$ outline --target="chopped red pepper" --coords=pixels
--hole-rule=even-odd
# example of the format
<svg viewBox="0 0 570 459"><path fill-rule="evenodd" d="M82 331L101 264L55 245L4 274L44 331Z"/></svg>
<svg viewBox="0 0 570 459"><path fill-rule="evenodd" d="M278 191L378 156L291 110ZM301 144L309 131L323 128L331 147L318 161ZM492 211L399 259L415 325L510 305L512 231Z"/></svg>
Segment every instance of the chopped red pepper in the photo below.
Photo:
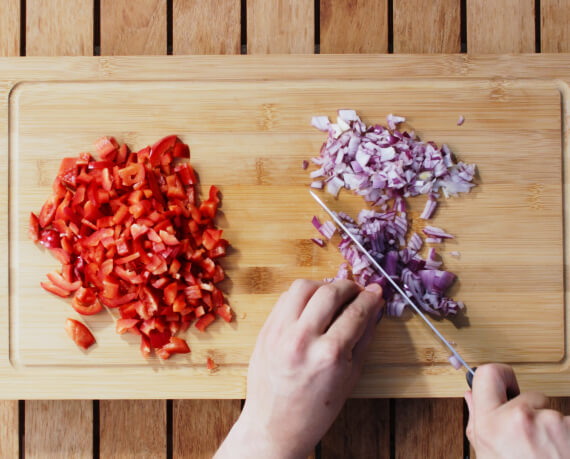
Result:
<svg viewBox="0 0 570 459"><path fill-rule="evenodd" d="M73 294L72 307L79 313L85 315L97 314L103 307L118 308L121 317L116 323L117 333L133 333L141 336L141 352L146 359L153 350L164 360L174 354L190 352L186 342L174 335L185 331L197 317L196 327L203 332L218 316L228 321L232 320L232 313L216 283L224 279L224 272L217 259L225 254L228 243L213 223L219 203L218 188L211 186L207 201L197 202L195 187L197 183L195 172L189 163L179 161L190 157L190 149L175 136L168 136L134 154L125 145L119 145L113 137L103 137L96 142L99 160L84 152L76 158L64 158L53 186L53 195L48 198L38 215L30 214L29 236L32 240L48 247L62 265L61 272L48 273L49 282L41 282L42 287L53 294L66 298ZM70 319L65 327L80 345L89 343L91 334L82 324Z"/></svg>

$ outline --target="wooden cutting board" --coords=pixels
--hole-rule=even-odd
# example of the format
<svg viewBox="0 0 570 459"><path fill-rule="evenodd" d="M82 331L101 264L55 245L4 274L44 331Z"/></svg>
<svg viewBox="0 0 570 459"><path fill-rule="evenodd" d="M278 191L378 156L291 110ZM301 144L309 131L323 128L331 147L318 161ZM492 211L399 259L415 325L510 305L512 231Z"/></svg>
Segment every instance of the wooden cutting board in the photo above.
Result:
<svg viewBox="0 0 570 459"><path fill-rule="evenodd" d="M468 195L443 201L432 223L456 235L456 239L437 247L446 267L460 276L451 293L467 305L466 313L455 321L439 320L436 325L472 365L494 360L515 364L525 386L560 395L569 395L564 286L563 148L567 123L567 56L510 57L467 59L461 56L413 57L302 57L45 59L1 61L0 145L6 214L3 221L7 227L6 294L1 305L0 390L1 398L82 398L243 397L249 357L259 330L277 297L297 277L320 279L333 275L342 259L333 243L322 250L309 240L318 235L310 223L312 215L324 216L308 195L309 171L302 170L302 161L317 155L325 135L309 126L312 114L335 116L337 108L355 108L367 123L384 123L388 112L406 116L406 127L424 139L448 144L460 160L478 164L478 186ZM204 188L216 183L224 196L219 223L233 247L224 264L230 279L223 284L237 318L231 325L218 320L204 335L192 328L186 336L193 353L164 362L140 357L137 337L115 334L113 311L82 318L99 341L87 354L78 350L62 329L66 317L79 318L67 301L48 294L38 285L58 262L26 238L29 211L38 211L48 195L61 158L93 149L93 142L102 135L112 135L136 150L174 132L192 147L192 161ZM460 396L465 388L462 372L455 372L447 362L448 354L419 319L410 314L402 319L385 319L378 328L356 396ZM338 199L323 194L329 206L356 216L364 201L343 190ZM426 198L409 200L412 218L420 214ZM214 374L206 370L206 357L211 357L221 366ZM467 119L462 127L456 125L460 114ZM451 257L450 251L460 251L460 258ZM363 69L355 78L354 67Z"/></svg>

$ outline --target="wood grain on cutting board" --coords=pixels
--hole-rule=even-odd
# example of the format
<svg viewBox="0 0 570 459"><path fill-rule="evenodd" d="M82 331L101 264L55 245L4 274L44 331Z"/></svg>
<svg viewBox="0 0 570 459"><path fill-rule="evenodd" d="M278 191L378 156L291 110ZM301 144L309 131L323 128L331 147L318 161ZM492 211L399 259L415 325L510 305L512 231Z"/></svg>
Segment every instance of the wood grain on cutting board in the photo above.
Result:
<svg viewBox="0 0 570 459"><path fill-rule="evenodd" d="M560 95L556 85L540 81L454 80L366 81L253 81L240 82L140 82L22 83L13 90L10 97L11 139L11 166L12 266L12 287L10 347L12 362L22 374L37 372L90 372L95 366L102 381L121 368L129 368L129 375L117 384L115 396L125 395L127 377L145 373L151 381L166 378L177 388L182 387L176 375L202 381L176 394L205 397L216 387L216 396L240 392L238 381L244 374L255 337L275 297L296 277L322 278L333 273L341 260L335 248L320 249L306 241L316 234L308 222L317 209L306 196L307 173L300 164L318 150L324 136L310 127L310 116L315 113L333 114L338 106L357 107L366 121L382 121L389 110L409 116L409 125L423 138L448 143L461 159L479 164L480 184L471 195L444 201L434 223L456 234L458 240L441 248L445 263L461 277L454 294L467 303L470 326L457 329L445 320L438 325L456 343L469 361L475 363L495 358L528 364L551 362L553 369L563 356L562 247L560 152ZM237 319L233 325L216 324L205 337L190 331L191 358L164 363L141 361L135 342L116 335L110 315L88 319L100 342L86 357L71 346L58 325L71 311L68 305L41 292L33 284L55 265L53 260L26 240L25 214L42 203L61 156L88 149L93 139L105 132L136 147L151 143L164 131L179 133L190 145L203 185L219 184L225 197L221 222L236 250L226 261L231 283L227 286ZM414 394L425 380L411 388L395 384L416 375L434 375L428 379L456 381L462 376L448 368L446 357L416 318L383 322L357 393ZM355 214L363 203L345 192L338 201L326 197L331 206ZM208 376L203 362L208 354L224 365L209 389L202 379ZM447 252L457 249L463 254L460 260L452 260ZM421 210L424 201L414 200L411 213ZM468 119L462 127L455 126L460 113ZM393 385L397 392L382 392L384 384ZM429 394L445 394L444 388L431 388ZM392 377L381 378L387 366ZM46 342L40 350L34 342Z"/></svg>

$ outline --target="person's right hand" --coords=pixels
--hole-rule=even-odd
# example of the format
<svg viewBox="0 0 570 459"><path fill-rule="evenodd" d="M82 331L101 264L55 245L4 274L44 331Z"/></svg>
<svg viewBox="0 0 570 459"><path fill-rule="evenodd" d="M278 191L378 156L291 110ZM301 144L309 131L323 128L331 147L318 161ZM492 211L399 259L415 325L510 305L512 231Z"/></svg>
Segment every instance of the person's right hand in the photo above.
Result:
<svg viewBox="0 0 570 459"><path fill-rule="evenodd" d="M548 400L542 393L530 392L521 394L512 368L506 365L490 364L478 367L473 380L473 390L465 392L465 397L469 410L469 420L466 431L467 435L477 454L477 459L494 458L570 458L570 416L565 417L559 412L547 408ZM515 397L508 401L508 394Z"/></svg>

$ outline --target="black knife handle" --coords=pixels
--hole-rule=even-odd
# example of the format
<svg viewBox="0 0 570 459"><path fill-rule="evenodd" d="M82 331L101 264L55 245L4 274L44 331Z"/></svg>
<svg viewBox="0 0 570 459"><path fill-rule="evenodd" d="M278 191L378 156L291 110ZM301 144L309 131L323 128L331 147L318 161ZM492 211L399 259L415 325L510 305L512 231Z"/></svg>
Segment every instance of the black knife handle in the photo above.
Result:
<svg viewBox="0 0 570 459"><path fill-rule="evenodd" d="M472 389L473 379L474 372L476 371L477 367L473 367L473 373L467 371L466 375L466 379L470 389Z"/></svg>

